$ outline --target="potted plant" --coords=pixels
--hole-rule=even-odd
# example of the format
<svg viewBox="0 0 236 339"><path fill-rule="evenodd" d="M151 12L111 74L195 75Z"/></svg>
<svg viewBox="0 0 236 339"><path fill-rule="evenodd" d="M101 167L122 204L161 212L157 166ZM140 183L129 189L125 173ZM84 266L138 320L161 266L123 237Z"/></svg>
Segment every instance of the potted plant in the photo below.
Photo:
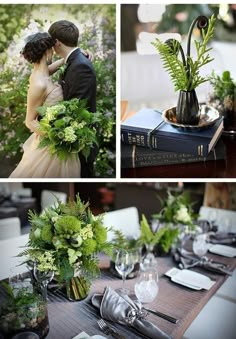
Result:
<svg viewBox="0 0 236 339"><path fill-rule="evenodd" d="M188 237L195 233L196 229L195 221L197 217L197 214L195 214L192 207L193 203L190 202L190 198L188 193L184 192L180 194L173 194L168 190L167 200L161 200L162 207L160 212L152 215L153 219L158 221L158 223L163 224L172 229L176 229L176 236L175 240L179 238L183 246L183 244L187 237Z"/></svg>
<svg viewBox="0 0 236 339"><path fill-rule="evenodd" d="M192 23L189 30L187 40L187 50L186 57L180 43L174 39L170 39L164 42L157 39L152 43L158 51L163 62L164 69L169 73L175 88L175 91L180 91L176 109L176 122L181 124L190 125L198 125L200 117L199 105L195 89L201 84L209 80L199 74L202 67L213 60L208 53L212 49L206 46L213 35L214 31L215 17L211 16L209 20L204 16L198 16ZM192 33L196 23L199 30L200 29L202 36L202 41L194 41L197 54L196 60L193 59L190 53L191 39ZM182 60L178 58L179 52Z"/></svg>
<svg viewBox="0 0 236 339"><path fill-rule="evenodd" d="M231 76L230 72L226 70L220 75L218 75L213 71L209 81L213 88L213 93L209 97L209 104L216 108L224 118L224 127L227 131L228 127L232 130L236 130L235 122L236 108L236 83Z"/></svg>
<svg viewBox="0 0 236 339"><path fill-rule="evenodd" d="M154 231L146 219L145 215L142 215L141 226L141 233L139 243L145 245L147 253L146 256L148 261L153 261L153 251L160 255L164 253L168 253L172 245L178 237L179 233L179 229L168 223L159 223L156 229ZM156 252L154 249L155 246Z"/></svg>
<svg viewBox="0 0 236 339"><path fill-rule="evenodd" d="M28 331L36 333L40 338L45 338L49 331L49 325L47 307L47 302L37 289L31 290L25 287L16 290L7 283L3 282L2 284L5 290L6 294L6 299L1 301L0 310L0 335L2 334L6 338L12 338L12 336L23 331Z"/></svg>
<svg viewBox="0 0 236 339"><path fill-rule="evenodd" d="M89 203L83 203L78 194L75 200L65 204L58 200L55 206L47 208L39 215L31 211L30 214L30 222L32 226L29 237L28 248L20 254L26 256L26 262L30 263L34 268L35 277L41 284L45 284L48 273L53 272L57 281L62 284L65 283L68 298L74 300L80 300L86 297L89 290L91 278L99 273L97 253L103 251L109 254L112 248L111 244L107 243L107 231L102 222L102 215L98 216L94 216L89 207Z"/></svg>

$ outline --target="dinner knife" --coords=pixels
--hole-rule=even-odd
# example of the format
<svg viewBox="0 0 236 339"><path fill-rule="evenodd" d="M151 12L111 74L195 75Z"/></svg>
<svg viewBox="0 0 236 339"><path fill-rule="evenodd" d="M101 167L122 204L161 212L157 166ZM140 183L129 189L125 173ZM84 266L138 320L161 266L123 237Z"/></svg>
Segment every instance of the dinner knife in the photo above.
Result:
<svg viewBox="0 0 236 339"><path fill-rule="evenodd" d="M170 316L158 311L150 309L150 308L145 307L144 309L149 312L166 320L172 323L177 324L179 320L180 319L177 319L173 317Z"/></svg>

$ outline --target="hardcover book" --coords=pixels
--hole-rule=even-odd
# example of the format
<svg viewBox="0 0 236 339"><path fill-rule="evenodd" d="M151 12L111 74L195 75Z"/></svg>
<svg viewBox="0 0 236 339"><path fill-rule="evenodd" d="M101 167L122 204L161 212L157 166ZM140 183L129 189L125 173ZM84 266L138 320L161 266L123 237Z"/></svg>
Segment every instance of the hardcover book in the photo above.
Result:
<svg viewBox="0 0 236 339"><path fill-rule="evenodd" d="M226 155L226 149L224 144L222 140L219 140L213 150L211 150L207 157L199 156L195 156L187 153L165 152L154 150L148 149L150 148L139 147L135 145L131 145L121 144L121 168L133 168L146 167L167 165L199 162L219 160L225 159Z"/></svg>
<svg viewBox="0 0 236 339"><path fill-rule="evenodd" d="M163 120L161 112L151 109L142 109L121 124L121 141L126 144L135 145L166 152L188 153L193 155L206 157L211 150L213 149L223 130L223 118L219 118L213 125L203 130L184 130L174 127Z"/></svg>

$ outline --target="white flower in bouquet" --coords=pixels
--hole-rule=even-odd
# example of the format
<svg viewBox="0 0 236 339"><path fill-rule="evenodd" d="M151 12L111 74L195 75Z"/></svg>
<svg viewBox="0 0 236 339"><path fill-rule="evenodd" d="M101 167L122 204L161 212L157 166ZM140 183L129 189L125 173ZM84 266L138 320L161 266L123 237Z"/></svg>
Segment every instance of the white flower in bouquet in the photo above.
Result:
<svg viewBox="0 0 236 339"><path fill-rule="evenodd" d="M71 143L75 142L77 139L77 137L73 128L74 127L66 127L64 131L65 135L64 136L64 140Z"/></svg>
<svg viewBox="0 0 236 339"><path fill-rule="evenodd" d="M182 205L180 205L180 207L177 211L174 217L176 221L180 222L181 223L186 224L191 223L192 219L186 206Z"/></svg>

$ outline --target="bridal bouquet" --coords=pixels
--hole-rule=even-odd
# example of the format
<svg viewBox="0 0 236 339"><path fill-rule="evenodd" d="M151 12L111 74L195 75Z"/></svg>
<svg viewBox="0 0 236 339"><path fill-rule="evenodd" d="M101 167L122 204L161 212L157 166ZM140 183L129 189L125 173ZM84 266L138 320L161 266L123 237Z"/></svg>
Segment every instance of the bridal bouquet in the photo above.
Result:
<svg viewBox="0 0 236 339"><path fill-rule="evenodd" d="M86 108L86 100L75 99L67 101L62 101L55 105L51 106L44 105L39 107L37 110L41 117L39 122L40 126L39 131L41 132L39 148L48 147L49 151L52 155L57 155L59 159L64 160L68 158L72 155L80 152L87 158L93 145L97 143L97 136L96 138L97 131L94 126L99 125L101 114L99 113L91 113Z"/></svg>
<svg viewBox="0 0 236 339"><path fill-rule="evenodd" d="M67 294L71 296L72 291L75 299L80 299L78 295L83 296L86 292L90 278L99 273L97 253L101 251L111 253L111 245L106 242L107 236L107 231L102 222L102 216L94 216L89 207L89 203L83 203L78 194L75 200L64 204L58 200L55 206L47 208L39 215L31 211L29 214L29 220L32 227L30 232L29 239L26 250L19 254L26 257L26 261L32 266L36 266L39 273L45 273L54 272L56 279L60 282L67 282Z"/></svg>

